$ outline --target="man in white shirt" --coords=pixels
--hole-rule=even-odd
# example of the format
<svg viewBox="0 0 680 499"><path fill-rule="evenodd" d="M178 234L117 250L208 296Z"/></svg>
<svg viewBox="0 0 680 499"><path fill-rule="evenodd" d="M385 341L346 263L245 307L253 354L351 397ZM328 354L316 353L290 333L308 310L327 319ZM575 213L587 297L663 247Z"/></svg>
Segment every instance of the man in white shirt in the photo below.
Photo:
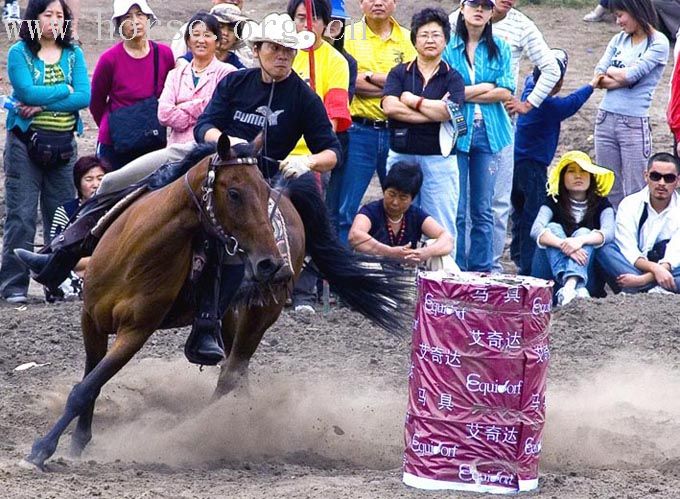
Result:
<svg viewBox="0 0 680 499"><path fill-rule="evenodd" d="M505 40L511 47L511 66L517 88L519 88L519 67L522 56L527 56L534 66L540 67L541 74L533 90L524 103L516 97L505 103L509 114L525 114L534 107L538 107L550 94L561 77L560 69L555 58L540 31L532 20L514 8L518 0L496 0L492 20L492 34ZM511 208L510 198L513 180L514 158L514 142L499 152L496 160L497 168L495 190L492 208L494 218L493 271L498 272L502 271L500 259L504 249L508 220ZM454 30L460 10L458 9L450 15L451 26Z"/></svg>
<svg viewBox="0 0 680 499"><path fill-rule="evenodd" d="M671 154L665 153L657 153L650 157L645 175L647 186L640 191L623 199L618 208L616 220L615 242L605 245L596 252L596 262L606 277L607 281L615 292L623 291L630 293L650 291L659 292L680 293L680 199L675 191L679 184L680 161Z"/></svg>

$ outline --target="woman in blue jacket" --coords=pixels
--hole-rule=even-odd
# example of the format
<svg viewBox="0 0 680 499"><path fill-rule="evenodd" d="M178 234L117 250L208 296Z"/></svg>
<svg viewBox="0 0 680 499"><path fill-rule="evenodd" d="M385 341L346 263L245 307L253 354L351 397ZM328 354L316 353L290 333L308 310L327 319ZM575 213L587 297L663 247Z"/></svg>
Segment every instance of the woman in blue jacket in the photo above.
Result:
<svg viewBox="0 0 680 499"><path fill-rule="evenodd" d="M44 227L49 228L56 208L74 196L73 167L77 154L74 132L82 133L83 125L77 112L89 105L90 87L84 56L80 48L72 44L70 27L71 13L63 0L30 0L25 13L26 22L22 23L19 35L21 39L8 50L8 73L16 104L8 112L6 125L7 135L4 156L6 217L4 228L2 262L0 269L0 292L5 300L12 303L25 303L29 281L28 271L13 254L15 248L31 249L36 230L37 204L40 199Z"/></svg>
<svg viewBox="0 0 680 499"><path fill-rule="evenodd" d="M461 74L465 83L465 101L463 111L469 132L457 140L457 156L460 179L460 192L456 223L458 233L457 254L456 261L462 270L490 271L493 263L493 223L492 202L494 191L496 167L494 156L510 143L512 130L509 118L502 103L511 98L515 88L514 76L511 71L511 54L509 45L499 38L493 36L491 20L496 0L463 0L455 30L443 54L443 59ZM469 212L471 222L470 235L470 246L466 247L466 218Z"/></svg>

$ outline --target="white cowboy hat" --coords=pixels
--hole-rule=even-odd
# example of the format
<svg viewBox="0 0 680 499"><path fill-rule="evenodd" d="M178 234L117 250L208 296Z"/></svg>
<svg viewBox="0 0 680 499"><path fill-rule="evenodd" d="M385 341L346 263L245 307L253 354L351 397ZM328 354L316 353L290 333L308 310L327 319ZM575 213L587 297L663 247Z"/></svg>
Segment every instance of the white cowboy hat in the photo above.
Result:
<svg viewBox="0 0 680 499"><path fill-rule="evenodd" d="M288 14L282 14L270 13L265 17L261 23L250 21L242 24L241 35L241 39L252 45L259 42L269 42L293 49L306 49L310 47L314 44L316 38L314 33L306 30L297 32L295 23Z"/></svg>
<svg viewBox="0 0 680 499"><path fill-rule="evenodd" d="M113 14L110 20L114 21L118 18L126 15L132 6L137 5L141 11L143 13L150 17L153 23L157 22L157 18L152 10L149 6L146 0L114 0L113 7Z"/></svg>

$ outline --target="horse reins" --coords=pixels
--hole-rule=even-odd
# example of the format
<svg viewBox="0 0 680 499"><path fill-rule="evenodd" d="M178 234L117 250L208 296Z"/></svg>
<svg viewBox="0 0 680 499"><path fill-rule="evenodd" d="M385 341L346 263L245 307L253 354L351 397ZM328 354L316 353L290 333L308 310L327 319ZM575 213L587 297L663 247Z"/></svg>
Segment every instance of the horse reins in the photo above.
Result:
<svg viewBox="0 0 680 499"><path fill-rule="evenodd" d="M200 201L191 187L188 177L188 171L184 176L184 183L186 189L197 208L199 213L199 218L205 230L210 234L217 238L224 246L226 252L229 256L233 256L243 251L240 247L238 240L232 235L226 233L221 225L218 221L214 209L214 185L217 167L243 165L253 165L257 166L258 162L256 158L239 158L224 160L215 155L210 161L206 177L201 187L202 194Z"/></svg>

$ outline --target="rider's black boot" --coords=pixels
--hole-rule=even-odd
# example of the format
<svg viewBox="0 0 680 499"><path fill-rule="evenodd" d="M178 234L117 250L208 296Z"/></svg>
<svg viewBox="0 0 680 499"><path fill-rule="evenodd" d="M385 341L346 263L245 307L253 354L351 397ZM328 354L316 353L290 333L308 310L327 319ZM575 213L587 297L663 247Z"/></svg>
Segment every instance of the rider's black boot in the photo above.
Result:
<svg viewBox="0 0 680 499"><path fill-rule="evenodd" d="M71 271L76 265L82 256L83 256L79 245L59 249L52 253L44 254L31 252L23 249L15 249L14 254L24 265L30 269L32 278L42 284L51 290L56 290L63 281L69 276Z"/></svg>
<svg viewBox="0 0 680 499"><path fill-rule="evenodd" d="M244 273L245 268L243 264L214 266L214 264L206 268L204 278L208 280L202 288L199 295L198 314L193 323L191 332L185 346L185 355L191 363L202 365L215 365L224 360L225 356L221 327L222 323L222 318L233 297L240 286Z"/></svg>

